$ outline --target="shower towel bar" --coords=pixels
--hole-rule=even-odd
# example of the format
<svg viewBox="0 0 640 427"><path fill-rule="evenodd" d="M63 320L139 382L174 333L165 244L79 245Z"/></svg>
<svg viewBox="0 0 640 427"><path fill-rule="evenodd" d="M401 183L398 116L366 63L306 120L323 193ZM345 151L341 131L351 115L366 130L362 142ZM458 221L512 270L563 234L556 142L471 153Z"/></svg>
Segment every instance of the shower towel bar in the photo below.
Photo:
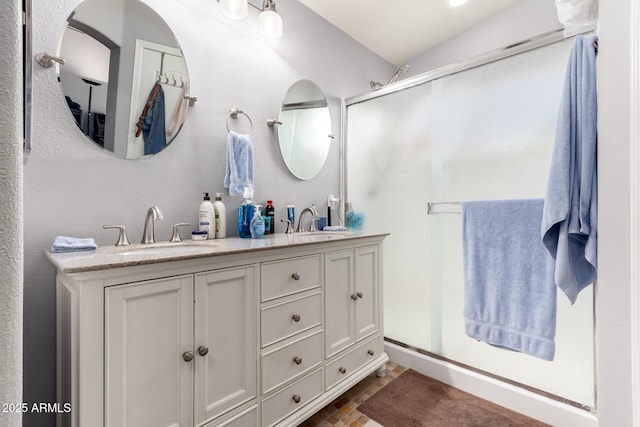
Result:
<svg viewBox="0 0 640 427"><path fill-rule="evenodd" d="M459 210L437 210L436 206L446 205L451 206L456 206L460 208L461 202L457 201L451 202L427 202L427 215L442 214L459 214L462 212Z"/></svg>

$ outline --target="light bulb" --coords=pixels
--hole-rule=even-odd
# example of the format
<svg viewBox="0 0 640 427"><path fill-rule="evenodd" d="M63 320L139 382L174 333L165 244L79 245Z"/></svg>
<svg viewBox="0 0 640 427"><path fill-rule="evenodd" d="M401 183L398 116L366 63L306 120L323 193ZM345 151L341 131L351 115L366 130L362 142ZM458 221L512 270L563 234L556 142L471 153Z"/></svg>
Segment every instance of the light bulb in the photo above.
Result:
<svg viewBox="0 0 640 427"><path fill-rule="evenodd" d="M281 38L283 34L283 23L282 19L278 13L274 11L270 10L265 10L259 14L259 31L262 36L269 38Z"/></svg>
<svg viewBox="0 0 640 427"><path fill-rule="evenodd" d="M466 3L468 1L466 0L449 0L448 3L450 7L457 7L462 5Z"/></svg>
<svg viewBox="0 0 640 427"><path fill-rule="evenodd" d="M221 14L226 17L230 19L237 20L241 20L247 18L248 14L248 5L247 0L219 0L219 5Z"/></svg>

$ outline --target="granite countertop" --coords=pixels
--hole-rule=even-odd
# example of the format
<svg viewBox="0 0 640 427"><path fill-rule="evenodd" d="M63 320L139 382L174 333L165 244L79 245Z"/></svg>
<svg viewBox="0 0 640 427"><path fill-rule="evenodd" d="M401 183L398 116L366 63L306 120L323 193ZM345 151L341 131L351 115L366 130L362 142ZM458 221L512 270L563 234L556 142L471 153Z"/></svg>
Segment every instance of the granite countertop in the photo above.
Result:
<svg viewBox="0 0 640 427"><path fill-rule="evenodd" d="M126 246L103 246L91 251L86 251L59 253L53 253L46 251L47 256L58 269L66 273L76 273L172 261L192 259L298 246L378 236L386 236L387 234L348 232L319 232L313 233L274 234L265 236L261 239L227 238L223 239L198 241L187 240L178 243L160 242L153 244L133 244Z"/></svg>

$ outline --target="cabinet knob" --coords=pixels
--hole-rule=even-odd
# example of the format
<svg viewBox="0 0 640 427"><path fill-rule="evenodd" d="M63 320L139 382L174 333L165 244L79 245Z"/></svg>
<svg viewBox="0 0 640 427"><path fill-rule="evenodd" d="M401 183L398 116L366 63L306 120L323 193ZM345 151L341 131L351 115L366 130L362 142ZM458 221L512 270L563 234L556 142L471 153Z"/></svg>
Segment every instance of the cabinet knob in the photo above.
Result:
<svg viewBox="0 0 640 427"><path fill-rule="evenodd" d="M182 356L184 361L186 362L190 362L193 360L194 356L193 352L189 351L185 352L184 352Z"/></svg>
<svg viewBox="0 0 640 427"><path fill-rule="evenodd" d="M208 347L204 346L200 346L197 351L200 356L204 356L207 355L209 350Z"/></svg>
<svg viewBox="0 0 640 427"><path fill-rule="evenodd" d="M297 314L294 314L292 317L292 318L294 321L295 322L299 322L301 320L301 316Z"/></svg>
<svg viewBox="0 0 640 427"><path fill-rule="evenodd" d="M358 299L358 295L356 294L354 294L350 296L351 299L355 301Z"/></svg>
<svg viewBox="0 0 640 427"><path fill-rule="evenodd" d="M296 280L296 281L300 279L301 277L299 273L294 273L290 276L295 280Z"/></svg>
<svg viewBox="0 0 640 427"><path fill-rule="evenodd" d="M357 294L356 294L358 298L363 298L363 293L361 292L357 292Z"/></svg>
<svg viewBox="0 0 640 427"><path fill-rule="evenodd" d="M293 395L292 398L293 402L297 404L298 403L301 401L301 397L298 395Z"/></svg>
<svg viewBox="0 0 640 427"><path fill-rule="evenodd" d="M297 365L300 365L302 362L302 358L298 356L296 356L293 358L293 362Z"/></svg>
<svg viewBox="0 0 640 427"><path fill-rule="evenodd" d="M367 352L368 355L372 356L376 353L371 349L369 349Z"/></svg>
<svg viewBox="0 0 640 427"><path fill-rule="evenodd" d="M341 374L345 374L346 372L346 368L342 367L341 366L338 370Z"/></svg>

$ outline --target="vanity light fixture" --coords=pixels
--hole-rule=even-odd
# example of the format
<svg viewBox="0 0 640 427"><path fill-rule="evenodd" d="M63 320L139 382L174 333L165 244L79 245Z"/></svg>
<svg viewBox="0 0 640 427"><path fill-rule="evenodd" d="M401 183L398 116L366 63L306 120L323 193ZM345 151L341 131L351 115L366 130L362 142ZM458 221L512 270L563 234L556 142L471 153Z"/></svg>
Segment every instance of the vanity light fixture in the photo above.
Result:
<svg viewBox="0 0 640 427"><path fill-rule="evenodd" d="M466 3L468 1L466 0L448 0L448 3L450 7L458 7Z"/></svg>
<svg viewBox="0 0 640 427"><path fill-rule="evenodd" d="M263 8L259 16L259 31L262 36L269 38L281 38L283 34L283 23L282 19L276 10L275 3L273 0L264 0Z"/></svg>
<svg viewBox="0 0 640 427"><path fill-rule="evenodd" d="M242 20L248 17L248 4L246 0L218 0L221 14L226 17L233 20Z"/></svg>
<svg viewBox="0 0 640 427"><path fill-rule="evenodd" d="M281 16L276 12L275 0L263 0L262 9L246 0L218 0L221 14L230 19L237 20L241 20L246 18L248 14L248 5L261 12L259 18L259 33L266 38L281 38L283 34L283 22Z"/></svg>

